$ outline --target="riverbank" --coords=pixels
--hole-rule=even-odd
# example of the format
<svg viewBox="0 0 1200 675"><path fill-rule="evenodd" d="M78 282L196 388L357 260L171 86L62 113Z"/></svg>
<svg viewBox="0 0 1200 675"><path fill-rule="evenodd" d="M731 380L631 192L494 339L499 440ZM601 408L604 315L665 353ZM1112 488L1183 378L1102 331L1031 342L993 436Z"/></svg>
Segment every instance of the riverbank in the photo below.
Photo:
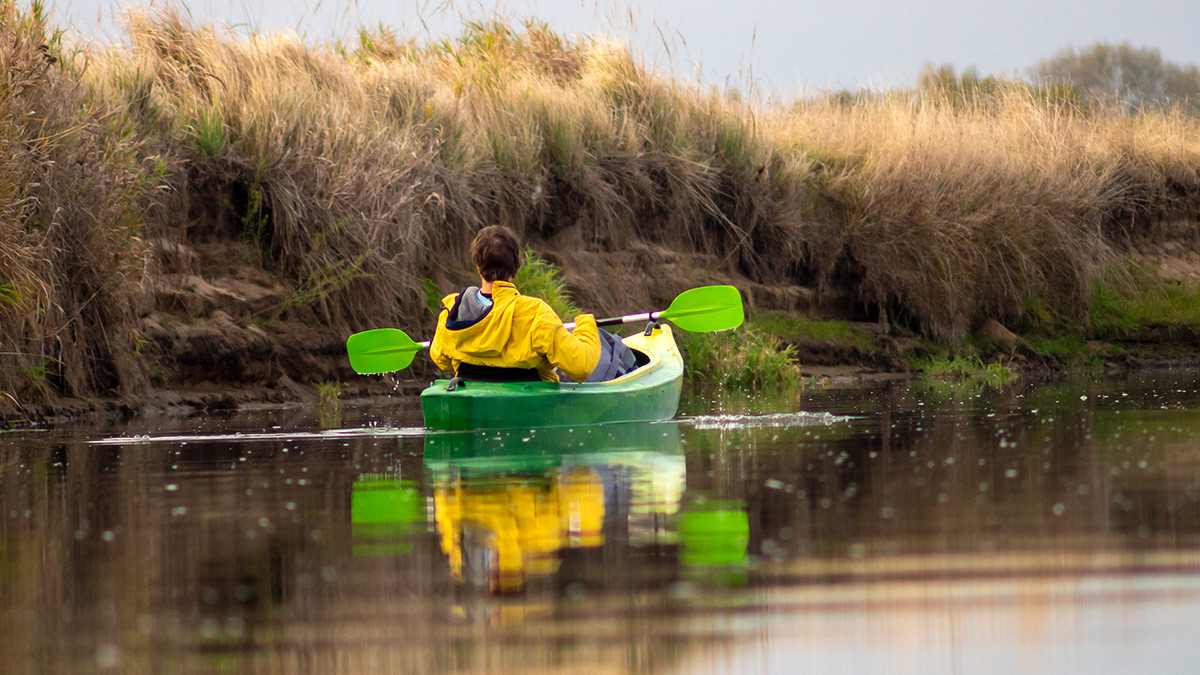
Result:
<svg viewBox="0 0 1200 675"><path fill-rule="evenodd" d="M350 373L343 342L354 331L396 325L416 336L432 331L435 299L472 281L465 247L478 227L498 221L518 231L532 249L560 268L576 305L606 316L664 306L684 288L714 283L736 284L769 333L794 349L800 368L846 367L856 372L928 372L937 360L1029 371L1129 367L1162 359L1190 360L1197 348L1200 296L1200 122L1178 112L1148 110L1134 114L1082 102L1065 89L1041 90L1020 82L940 81L920 89L767 104L676 82L638 64L625 50L601 37L566 39L537 24L469 24L457 40L423 46L384 32L364 33L358 45L309 46L283 35L232 38L169 14L131 14L128 45L75 45L38 13L1 2L0 26L9 74L0 89L0 419L33 419L94 409L130 411L312 401L323 391L388 392L391 383ZM850 337L804 330L846 321ZM418 359L412 383L434 374Z"/></svg>

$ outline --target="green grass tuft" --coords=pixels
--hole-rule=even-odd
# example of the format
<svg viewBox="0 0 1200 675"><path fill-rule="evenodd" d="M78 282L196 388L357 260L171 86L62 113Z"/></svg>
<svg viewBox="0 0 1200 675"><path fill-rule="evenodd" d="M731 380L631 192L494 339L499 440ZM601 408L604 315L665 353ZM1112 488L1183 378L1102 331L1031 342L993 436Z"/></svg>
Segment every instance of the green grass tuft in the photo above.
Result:
<svg viewBox="0 0 1200 675"><path fill-rule="evenodd" d="M191 144L205 157L214 157L220 154L228 142L228 135L225 122L220 110L216 108L207 108L200 111L196 119L185 124L185 133Z"/></svg>
<svg viewBox="0 0 1200 675"><path fill-rule="evenodd" d="M976 356L934 356L916 360L914 367L922 372L925 376L936 379L956 381L975 380L990 386L997 386L1011 382L1017 377L1015 371L1001 362L986 363Z"/></svg>
<svg viewBox="0 0 1200 675"><path fill-rule="evenodd" d="M22 299L22 295L14 286L10 281L0 285L0 306L7 305L16 305L20 303Z"/></svg>
<svg viewBox="0 0 1200 675"><path fill-rule="evenodd" d="M573 302L561 269L543 258L531 249L526 248L522 255L522 264L513 282L522 294L539 298L547 302L566 323L570 321L581 312Z"/></svg>
<svg viewBox="0 0 1200 675"><path fill-rule="evenodd" d="M795 356L795 348L790 345L784 346L769 332L744 324L740 329L715 333L681 334L680 340L685 356L685 369L689 377L712 382L721 387L763 388L794 385L800 383L800 375Z"/></svg>
<svg viewBox="0 0 1200 675"><path fill-rule="evenodd" d="M314 384L318 395L317 408L319 423L322 427L330 427L339 426L341 419L341 383L322 381Z"/></svg>
<svg viewBox="0 0 1200 675"><path fill-rule="evenodd" d="M432 279L426 278L422 280L422 289L424 293L427 307L432 316L436 318L439 316L444 307L442 301L445 295L437 284Z"/></svg>

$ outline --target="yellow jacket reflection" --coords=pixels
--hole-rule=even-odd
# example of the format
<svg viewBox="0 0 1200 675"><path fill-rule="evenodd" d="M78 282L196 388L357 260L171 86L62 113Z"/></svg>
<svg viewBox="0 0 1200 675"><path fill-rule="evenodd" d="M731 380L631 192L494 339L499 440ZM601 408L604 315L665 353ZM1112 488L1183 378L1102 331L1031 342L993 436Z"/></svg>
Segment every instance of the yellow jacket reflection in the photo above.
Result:
<svg viewBox="0 0 1200 675"><path fill-rule="evenodd" d="M546 575L556 572L560 562L555 554L563 548L598 547L602 542L602 527L605 511L603 482L589 466L560 471L549 479L525 478L452 481L435 488L435 515L443 551L447 554L453 579L464 581L464 556L472 559L472 566L480 565L485 569L472 571L485 573L489 591L511 592L522 589L527 575Z"/></svg>

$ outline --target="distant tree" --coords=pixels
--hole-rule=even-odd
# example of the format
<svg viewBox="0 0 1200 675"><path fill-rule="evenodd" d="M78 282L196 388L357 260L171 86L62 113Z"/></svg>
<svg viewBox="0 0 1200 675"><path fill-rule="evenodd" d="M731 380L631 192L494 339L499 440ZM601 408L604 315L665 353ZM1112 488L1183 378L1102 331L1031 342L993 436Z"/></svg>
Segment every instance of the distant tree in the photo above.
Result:
<svg viewBox="0 0 1200 675"><path fill-rule="evenodd" d="M981 77L974 68L968 68L959 75L950 64L937 67L927 63L917 80L917 94L926 99L949 104L953 106L981 106L985 108L996 102L1007 92L1027 92L1049 104L1077 108L1085 103L1071 86L1054 83L1043 86L1035 86L1021 80L987 76Z"/></svg>
<svg viewBox="0 0 1200 675"><path fill-rule="evenodd" d="M974 96L985 96L994 95L1011 84L993 76L980 77L975 68L968 68L959 75L951 65L937 67L927 63L918 77L917 88L922 95L940 95L958 99L964 99Z"/></svg>
<svg viewBox="0 0 1200 675"><path fill-rule="evenodd" d="M1200 69L1193 65L1180 65L1164 60L1158 50L1135 48L1126 43L1117 46L1099 43L1081 50L1070 48L1061 51L1052 58L1041 61L1032 70L1033 77L1042 84L1060 84L1069 86L1090 99L1111 99L1133 108L1149 105L1184 104L1193 111L1200 110Z"/></svg>

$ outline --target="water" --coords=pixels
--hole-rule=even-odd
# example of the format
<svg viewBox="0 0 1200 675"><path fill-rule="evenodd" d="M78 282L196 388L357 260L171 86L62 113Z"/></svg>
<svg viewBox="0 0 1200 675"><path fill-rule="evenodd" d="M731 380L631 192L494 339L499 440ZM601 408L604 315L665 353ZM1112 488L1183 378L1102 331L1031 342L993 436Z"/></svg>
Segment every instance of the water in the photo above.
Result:
<svg viewBox="0 0 1200 675"><path fill-rule="evenodd" d="M1194 672L1200 649L1193 635L1200 621L1200 388L1197 372L1169 372L1116 381L1073 381L996 390L893 382L772 397L691 396L675 422L472 434L423 433L414 400L347 410L337 428L322 428L306 410L205 415L0 433L0 659L5 673L156 673L636 672L993 673Z"/></svg>

